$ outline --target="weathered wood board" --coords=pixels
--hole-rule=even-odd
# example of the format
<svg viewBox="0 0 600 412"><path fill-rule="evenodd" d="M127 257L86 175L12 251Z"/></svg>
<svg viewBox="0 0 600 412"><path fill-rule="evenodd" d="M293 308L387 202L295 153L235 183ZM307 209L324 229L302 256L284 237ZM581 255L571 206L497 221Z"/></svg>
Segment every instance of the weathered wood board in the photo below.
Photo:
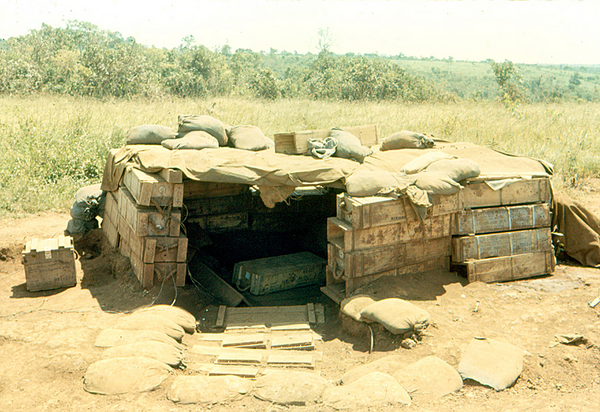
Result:
<svg viewBox="0 0 600 412"><path fill-rule="evenodd" d="M164 209L162 214L156 207L143 207L138 205L132 195L127 188L121 187L119 191L119 197L118 201L119 209L119 213L131 227L136 235L141 237L148 236L167 236L178 237L180 233L181 215L180 208Z"/></svg>
<svg viewBox="0 0 600 412"><path fill-rule="evenodd" d="M353 197L345 193L337 195L337 218L349 223L354 229L364 229L379 226L384 226L408 220L416 220L418 217L415 212L413 206L407 196L401 196L396 199L388 197L377 196L363 197ZM460 192L452 195L429 195L432 205L427 211L426 217L429 218L446 214L452 214L463 209Z"/></svg>
<svg viewBox="0 0 600 412"><path fill-rule="evenodd" d="M154 203L163 206L181 207L183 203L184 191L183 183L170 183L158 174L152 174L144 172L128 165L123 176L123 183L128 189L138 205L143 206L154 206Z"/></svg>
<svg viewBox="0 0 600 412"><path fill-rule="evenodd" d="M240 262L234 266L233 277L233 283L237 285L239 289L248 289L253 295L260 295L303 286L325 282L325 267L328 261L308 252L298 253Z"/></svg>
<svg viewBox="0 0 600 412"><path fill-rule="evenodd" d="M429 260L435 257L451 256L451 237L447 236L442 238L422 240L351 252L345 252L336 244L328 243L328 266L337 272L337 277L343 274L346 278L352 278L370 275Z"/></svg>
<svg viewBox="0 0 600 412"><path fill-rule="evenodd" d="M181 184L183 181L183 174L181 170L171 169L161 169L158 173L163 179L169 183L177 184Z"/></svg>
<svg viewBox="0 0 600 412"><path fill-rule="evenodd" d="M141 256L144 263L179 262L185 263L187 258L188 238L182 235L178 237L156 236L149 236L143 237L137 236L133 231L129 231L129 241L132 251L139 256Z"/></svg>
<svg viewBox="0 0 600 412"><path fill-rule="evenodd" d="M230 196L204 197L192 199L185 199L184 202L187 208L189 217L194 217L210 215L219 215L235 213L246 212L250 209L251 201L251 196L249 192L245 192L244 194L232 195Z"/></svg>
<svg viewBox="0 0 600 412"><path fill-rule="evenodd" d="M220 233L235 230L246 229L249 227L248 212L241 212L239 213L235 213L219 215L199 216L187 218L187 222L193 223L197 223L201 228L207 232Z"/></svg>
<svg viewBox="0 0 600 412"><path fill-rule="evenodd" d="M551 225L550 203L540 203L536 204L515 206L495 207L476 209L470 209L461 211L456 214L453 227L452 234L457 235L479 234L500 232L547 227Z"/></svg>
<svg viewBox="0 0 600 412"><path fill-rule="evenodd" d="M207 266L201 262L196 262L192 261L193 275L194 279L212 296L224 302L229 306L236 306L243 302L248 303L244 296L236 290Z"/></svg>
<svg viewBox="0 0 600 412"><path fill-rule="evenodd" d="M255 378L258 374L259 370L257 367L251 366L224 365L223 365L216 365L211 368L209 372L209 376L214 376L233 375L248 378Z"/></svg>
<svg viewBox="0 0 600 412"><path fill-rule="evenodd" d="M116 224L110 219L106 215L102 222L102 229L109 243L113 248L117 248L119 244L119 233Z"/></svg>
<svg viewBox="0 0 600 412"><path fill-rule="evenodd" d="M22 254L22 260L24 267L26 282L26 287L28 291L34 291L47 290L73 286L77 283L74 253L71 237L62 235L56 238L41 240L35 238L27 242Z"/></svg>
<svg viewBox="0 0 600 412"><path fill-rule="evenodd" d="M206 182L184 179L183 183L184 187L183 191L183 195L186 200L209 197L214 197L233 196L248 193L249 189L249 185L228 183Z"/></svg>
<svg viewBox="0 0 600 412"><path fill-rule="evenodd" d="M304 324L309 322L310 313L314 313L316 323L325 323L325 317L324 308L322 304L316 304L312 305L275 306L249 307L228 307L225 312L223 325L229 328L234 327L251 327L255 325L269 327L273 330L279 326Z"/></svg>
<svg viewBox="0 0 600 412"><path fill-rule="evenodd" d="M556 263L555 256L553 251L544 251L519 255L469 261L463 265L466 269L469 282L481 281L488 283L507 281L528 278L541 275L554 273Z"/></svg>
<svg viewBox="0 0 600 412"><path fill-rule="evenodd" d="M345 252L349 252L374 248L427 239L432 239L450 236L452 223L454 214L445 214L421 220L417 219L408 220L399 223L365 229L354 229L349 223L337 218L328 218L327 223L327 238L329 242L338 245L339 248Z"/></svg>
<svg viewBox="0 0 600 412"><path fill-rule="evenodd" d="M549 178L535 178L528 180L520 180L510 184L498 190L493 190L486 182L475 182L467 183L461 192L462 197L465 208L493 207L500 206L537 203L550 203L552 199L552 188Z"/></svg>
<svg viewBox="0 0 600 412"><path fill-rule="evenodd" d="M105 209L104 213L103 220L111 220L115 226L118 221L119 212L118 201L118 192L107 192L106 194Z"/></svg>
<svg viewBox="0 0 600 412"><path fill-rule="evenodd" d="M452 261L458 263L465 262L471 259L481 259L517 255L528 253L547 251L551 251L553 248L550 228L533 229L517 231L455 237L452 240Z"/></svg>
<svg viewBox="0 0 600 412"><path fill-rule="evenodd" d="M155 282L162 282L164 278L166 282L172 282L172 279L165 279L165 277L174 276L176 286L181 287L185 286L185 280L187 272L187 264L184 262L171 262L149 263L144 262L141 256L134 253L125 238L121 238L120 249L121 254L129 258L133 270L142 287L145 289L151 288Z"/></svg>

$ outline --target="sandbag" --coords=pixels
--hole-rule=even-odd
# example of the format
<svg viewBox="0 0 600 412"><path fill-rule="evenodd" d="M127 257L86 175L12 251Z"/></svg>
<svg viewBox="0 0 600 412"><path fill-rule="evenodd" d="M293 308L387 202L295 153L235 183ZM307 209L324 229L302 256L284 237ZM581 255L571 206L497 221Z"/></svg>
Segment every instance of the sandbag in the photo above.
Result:
<svg viewBox="0 0 600 412"><path fill-rule="evenodd" d="M171 320L182 327L187 333L193 334L196 329L196 318L189 312L179 307L161 304L163 305L155 305L145 308L139 309L133 313L146 313L153 314L165 317Z"/></svg>
<svg viewBox="0 0 600 412"><path fill-rule="evenodd" d="M75 195L75 201L71 207L70 214L72 218L87 221L91 221L97 216L103 216L104 212L106 197L106 192L100 189L101 184L96 184L80 188Z"/></svg>
<svg viewBox="0 0 600 412"><path fill-rule="evenodd" d="M116 346L106 349L102 354L103 359L133 357L144 357L154 359L171 366L178 366L183 361L183 352L177 349L172 345L156 341L143 341L124 345Z"/></svg>
<svg viewBox="0 0 600 412"><path fill-rule="evenodd" d="M410 332L419 332L426 328L429 324L430 316L428 312L404 300L395 298L390 298L379 301L368 306L361 311L361 317L382 324L387 330L393 334L398 335Z"/></svg>
<svg viewBox="0 0 600 412"><path fill-rule="evenodd" d="M265 136L261 129L255 126L247 125L238 126L232 127L228 134L229 138L229 145L232 147L245 150L256 151L264 150L274 146L273 141Z"/></svg>
<svg viewBox="0 0 600 412"><path fill-rule="evenodd" d="M117 358L101 360L90 365L87 370L84 376L84 388L87 392L108 395L151 391L160 385L169 375L172 371L172 368L165 364L153 359L141 357L128 357L126 358Z"/></svg>
<svg viewBox="0 0 600 412"><path fill-rule="evenodd" d="M351 196L359 196L357 197L372 196L378 194L388 194L394 192L402 193L414 182L414 177L401 175L383 171L357 170L346 179L346 192Z"/></svg>
<svg viewBox="0 0 600 412"><path fill-rule="evenodd" d="M208 115L179 115L179 124L178 129L179 135L183 135L191 131L202 131L206 132L217 139L219 146L226 146L228 141L227 134L223 122Z"/></svg>
<svg viewBox="0 0 600 412"><path fill-rule="evenodd" d="M100 226L97 219L93 219L88 221L79 219L72 219L68 221L66 231L70 234L82 233L86 233L91 230L96 229Z"/></svg>
<svg viewBox="0 0 600 412"><path fill-rule="evenodd" d="M426 172L445 172L453 181L459 182L469 178L473 178L479 176L480 172L480 165L472 160L456 158L458 159L447 159L434 162L425 169Z"/></svg>
<svg viewBox="0 0 600 412"><path fill-rule="evenodd" d="M375 303L374 299L367 295L356 295L344 299L340 304L340 311L344 314L348 316L357 321L365 321L365 319L361 318L360 314L362 310L371 304Z"/></svg>
<svg viewBox="0 0 600 412"><path fill-rule="evenodd" d="M349 132L337 128L333 128L330 133L330 137L337 141L337 145L336 150L333 156L338 157L355 160L363 164L364 158L372 154L373 152L370 148L363 146L360 140L356 136Z"/></svg>
<svg viewBox="0 0 600 412"><path fill-rule="evenodd" d="M116 329L131 330L152 330L165 333L169 336L180 342L185 333L182 327L171 320L162 316L152 314L140 313L136 313L126 316L119 320L115 326Z"/></svg>
<svg viewBox="0 0 600 412"><path fill-rule="evenodd" d="M273 371L257 379L254 394L259 399L284 405L303 405L314 402L322 395L324 390L330 386L329 382L320 376L311 373L291 371Z"/></svg>
<svg viewBox="0 0 600 412"><path fill-rule="evenodd" d="M361 378L374 372L378 372L387 374L391 376L392 375L399 370L407 366L407 361L403 356L395 355L390 355L369 363L352 368L343 375L340 382L344 385L348 385Z"/></svg>
<svg viewBox="0 0 600 412"><path fill-rule="evenodd" d="M175 138L176 134L172 128L164 126L149 124L133 127L128 131L126 139L126 145L143 144L160 144L163 140Z"/></svg>
<svg viewBox="0 0 600 412"><path fill-rule="evenodd" d="M183 346L176 341L176 340L164 333L151 330L129 330L107 329L100 332L95 342L95 346L98 347L107 348L115 346L127 345L133 343L145 341L156 341L171 345L182 352Z"/></svg>
<svg viewBox="0 0 600 412"><path fill-rule="evenodd" d="M203 376L177 376L174 381L168 393L168 399L174 402L182 404L215 404L239 400L252 389L252 382L246 379L235 376L217 376L213 377Z"/></svg>
<svg viewBox="0 0 600 412"><path fill-rule="evenodd" d="M472 379L484 385L493 387L497 392L513 385L520 375L523 367L523 358L524 352L520 349L510 344L491 339L479 338L474 338L469 344L465 352L462 357L458 368L458 372L463 379Z"/></svg>
<svg viewBox="0 0 600 412"><path fill-rule="evenodd" d="M434 172L426 171L413 175L415 178L415 185L419 188L431 194L446 195L456 194L462 187L462 186L452 179L444 172Z"/></svg>
<svg viewBox="0 0 600 412"><path fill-rule="evenodd" d="M219 146L218 140L205 131L192 131L186 133L181 137L171 139L163 140L161 144L164 147L170 150L199 150L209 148L218 148Z"/></svg>
<svg viewBox="0 0 600 412"><path fill-rule="evenodd" d="M410 405L411 399L409 395L403 387L395 379L388 375L380 372L373 372L363 377L348 385L336 386L327 388L323 394L323 403L328 406L338 409L362 410L367 408L387 406L389 404L393 406L399 404Z"/></svg>
<svg viewBox="0 0 600 412"><path fill-rule="evenodd" d="M430 151L412 160L406 164L402 167L401 172L409 174L414 174L420 172L424 170L433 163L443 159L451 159L456 157L440 151Z"/></svg>
<svg viewBox="0 0 600 412"><path fill-rule="evenodd" d="M406 130L397 132L385 138L382 142L380 150L384 151L408 148L425 149L434 147L434 140L428 136L419 133Z"/></svg>
<svg viewBox="0 0 600 412"><path fill-rule="evenodd" d="M462 379L456 370L439 358L435 356L428 356L396 372L392 375L400 384L404 388L410 393L413 398L416 396L428 398L440 398L446 395L461 389L463 385Z"/></svg>

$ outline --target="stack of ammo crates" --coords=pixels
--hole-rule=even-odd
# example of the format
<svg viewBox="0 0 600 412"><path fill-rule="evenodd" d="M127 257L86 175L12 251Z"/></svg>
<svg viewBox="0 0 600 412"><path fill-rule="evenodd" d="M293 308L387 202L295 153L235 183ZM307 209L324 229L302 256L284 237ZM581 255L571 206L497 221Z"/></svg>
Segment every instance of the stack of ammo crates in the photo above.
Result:
<svg viewBox="0 0 600 412"><path fill-rule="evenodd" d="M327 224L328 258L326 286L321 290L336 301L352 293L355 289L384 275L399 275L449 269L451 250L451 232L455 213L462 209L460 193L453 195L431 195L432 206L428 210L425 218L421 219L417 216L409 199L405 196L401 196L397 199L382 197L352 197L344 192L337 197L337 217L329 218Z"/></svg>
<svg viewBox="0 0 600 412"><path fill-rule="evenodd" d="M120 253L129 258L134 272L144 289L151 288L155 282L161 282L167 277L173 276L178 286L184 286L187 269L186 261L187 257L188 239L181 231L181 212L184 191L181 172L170 169L163 169L159 174L150 174L129 166L124 173L122 184L117 191L107 193L105 214L102 227L111 245L119 249Z"/></svg>
<svg viewBox="0 0 600 412"><path fill-rule="evenodd" d="M550 203L552 199L552 188L548 177L516 181L503 187L481 181L470 181L461 192L465 209L456 214L453 227L452 252L452 261L454 265L461 266L470 281L494 282L521 279L553 272L555 267L555 257L552 245ZM496 186L497 190L493 190L491 186Z"/></svg>

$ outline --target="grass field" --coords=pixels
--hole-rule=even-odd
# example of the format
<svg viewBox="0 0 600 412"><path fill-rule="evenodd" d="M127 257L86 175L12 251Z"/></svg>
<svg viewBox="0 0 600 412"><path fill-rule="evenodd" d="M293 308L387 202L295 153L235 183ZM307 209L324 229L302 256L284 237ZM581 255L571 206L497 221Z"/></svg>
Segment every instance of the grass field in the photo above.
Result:
<svg viewBox="0 0 600 412"><path fill-rule="evenodd" d="M511 153L541 158L555 164L555 186L566 187L581 177L600 175L600 103L582 103L521 105L513 113L498 103L468 102L452 104L422 104L416 105L364 102L357 103L292 100L265 101L232 99L146 101L140 100L101 101L90 99L63 97L42 97L20 98L0 97L0 216L18 216L49 210L67 210L73 201L75 192L79 187L100 182L108 149L123 146L126 133L130 127L150 123L175 127L178 114L208 114L211 107L213 116L231 125L250 124L259 126L268 137L276 132L377 123L383 137L395 131L406 129L432 134L436 137L454 141L468 141Z"/></svg>

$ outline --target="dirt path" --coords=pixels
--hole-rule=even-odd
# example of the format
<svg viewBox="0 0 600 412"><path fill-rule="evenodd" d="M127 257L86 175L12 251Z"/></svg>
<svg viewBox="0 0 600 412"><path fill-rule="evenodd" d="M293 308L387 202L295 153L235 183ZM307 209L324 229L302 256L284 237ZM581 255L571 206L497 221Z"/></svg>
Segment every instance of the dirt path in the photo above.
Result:
<svg viewBox="0 0 600 412"><path fill-rule="evenodd" d="M501 393L475 384L468 384L460 391L439 400L418 400L404 410L477 411L596 411L600 402L600 305L593 309L586 304L600 294L600 270L573 266L559 265L554 276L526 281L489 285L478 283L464 286L464 279L449 275L442 278L418 279L408 277L396 285L399 294L429 311L435 323L421 344L411 350L403 349L388 333L377 333L373 354L368 353L368 336L351 336L343 331L334 304L326 307L327 323L315 329L325 338L316 347L324 354L319 366L321 375L334 383L352 367L392 354L404 356L407 365L433 353L456 368L464 348L475 335L507 341L526 351L523 373L515 385ZM77 261L78 285L72 288L34 293L27 292L20 257L23 240L33 237L51 237L61 233L69 217L63 214L48 214L16 220L0 220L0 411L182 411L203 410L196 405L176 405L166 398L166 390L174 378L170 378L158 389L149 393L118 396L91 395L83 390L82 378L88 366L101 358L102 350L93 346L100 330L111 327L130 310L153 302L170 304L174 297L173 287L164 287L159 297L159 287L144 293L133 278L119 267L114 255L104 253L101 257ZM199 319L206 316L210 300L191 286L179 291L177 303L191 312ZM217 411L257 411L285 409L248 396L239 401L211 407ZM590 342L578 346L552 345L555 335L560 333L584 333ZM287 409L319 411L328 409L319 404ZM190 348L197 336L186 336L183 341ZM442 284L454 284L446 291ZM591 197L585 192L580 200Z"/></svg>

